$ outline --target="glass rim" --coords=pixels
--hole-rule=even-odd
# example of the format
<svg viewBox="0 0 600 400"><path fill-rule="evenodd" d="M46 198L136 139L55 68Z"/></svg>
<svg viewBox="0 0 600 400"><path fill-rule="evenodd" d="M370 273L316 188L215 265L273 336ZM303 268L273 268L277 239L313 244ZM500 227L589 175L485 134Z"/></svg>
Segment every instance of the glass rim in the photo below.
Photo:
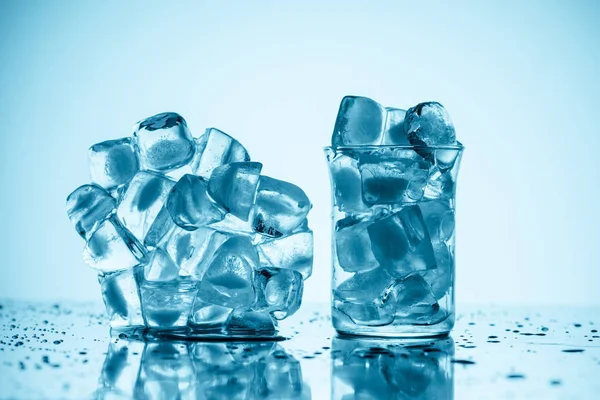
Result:
<svg viewBox="0 0 600 400"><path fill-rule="evenodd" d="M388 149L392 150L396 149L401 150L451 150L462 151L466 147L459 142L455 145L436 145L432 146L422 145L360 145L338 146L326 146L322 149L327 150L331 150L335 151L339 150L366 151L371 151L381 149Z"/></svg>

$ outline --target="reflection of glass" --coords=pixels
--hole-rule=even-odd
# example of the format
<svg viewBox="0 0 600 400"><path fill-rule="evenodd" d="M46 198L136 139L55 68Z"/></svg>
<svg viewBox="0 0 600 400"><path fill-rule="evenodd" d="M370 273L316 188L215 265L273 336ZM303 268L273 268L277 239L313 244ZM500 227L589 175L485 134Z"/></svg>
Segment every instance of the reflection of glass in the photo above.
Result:
<svg viewBox="0 0 600 400"><path fill-rule="evenodd" d="M230 342L226 343L182 342L150 342L145 344L141 342L120 340L110 344L104 364L95 398L99 399L118 398L153 399L256 399L290 399L307 400L311 399L310 387L303 380L300 362L285 351L281 345L273 342Z"/></svg>
<svg viewBox="0 0 600 400"><path fill-rule="evenodd" d="M404 146L357 146L353 147L325 148L331 180L332 202L332 256L333 266L332 321L335 329L341 334L395 337L416 337L446 335L454 326L454 227L456 182L463 146L426 147Z"/></svg>
<svg viewBox="0 0 600 400"><path fill-rule="evenodd" d="M332 340L332 392L331 396L332 400L367 399L373 400L392 399L453 399L453 369L451 361L454 351L454 344L451 338L435 340L410 340L350 339L337 337Z"/></svg>

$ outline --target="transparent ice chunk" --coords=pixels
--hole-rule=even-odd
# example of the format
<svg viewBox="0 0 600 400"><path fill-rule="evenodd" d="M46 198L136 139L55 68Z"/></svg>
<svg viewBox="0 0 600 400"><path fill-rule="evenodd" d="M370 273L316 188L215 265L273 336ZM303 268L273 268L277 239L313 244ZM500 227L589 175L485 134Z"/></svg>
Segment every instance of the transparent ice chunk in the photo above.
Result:
<svg viewBox="0 0 600 400"><path fill-rule="evenodd" d="M121 226L115 218L104 221L88 240L84 249L83 257L85 262L92 268L103 273L108 273L128 269L137 265L144 260L145 254L145 249L139 243L131 233Z"/></svg>
<svg viewBox="0 0 600 400"><path fill-rule="evenodd" d="M340 211L350 212L357 211L363 211L368 210L367 206L363 201L362 192L363 194L361 175L358 166L358 160L343 154L339 154L334 156L330 161L330 174L333 187L332 188L336 205Z"/></svg>
<svg viewBox="0 0 600 400"><path fill-rule="evenodd" d="M195 144L183 117L175 113L168 112L156 115L139 122L136 130L134 134L140 154L140 161L144 169L165 172L182 166L191 161L195 151Z"/></svg>
<svg viewBox="0 0 600 400"><path fill-rule="evenodd" d="M350 317L354 323L361 325L376 326L382 326L391 324L395 317L397 300L396 279L392 276L383 268L378 268L365 272L357 273L353 276L340 284L334 292L334 307Z"/></svg>
<svg viewBox="0 0 600 400"><path fill-rule="evenodd" d="M225 325L229 316L233 308L225 307L205 302L196 296L188 322L188 326L197 331L212 332L221 332Z"/></svg>
<svg viewBox="0 0 600 400"><path fill-rule="evenodd" d="M227 333L234 335L270 335L276 333L276 326L269 313L260 311L249 310L241 308L239 309L235 309L229 316L226 326Z"/></svg>
<svg viewBox="0 0 600 400"><path fill-rule="evenodd" d="M339 264L342 269L348 272L358 272L370 270L380 266L374 254L370 236L368 230L370 222L363 222L352 217L348 217L337 222L335 232L334 230L335 252Z"/></svg>
<svg viewBox="0 0 600 400"><path fill-rule="evenodd" d="M433 324L438 322L445 317L445 311L441 309L429 285L421 275L412 275L398 282L396 289L398 296L396 311L395 322L405 324L409 323L418 324Z"/></svg>
<svg viewBox="0 0 600 400"><path fill-rule="evenodd" d="M220 246L209 265L199 285L198 297L205 302L231 308L248 306L253 304L255 300L255 293L253 285L253 272L259 264L259 258L255 248L247 237L236 236L229 239Z"/></svg>
<svg viewBox="0 0 600 400"><path fill-rule="evenodd" d="M306 279L312 274L313 258L313 233L310 231L302 231L283 238L266 240L257 245L261 266L270 267L284 268L297 271Z"/></svg>
<svg viewBox="0 0 600 400"><path fill-rule="evenodd" d="M423 197L428 200L443 199L449 199L454 197L455 185L452 175L449 171L443 172L436 166L433 166L430 170Z"/></svg>
<svg viewBox="0 0 600 400"><path fill-rule="evenodd" d="M83 238L88 239L103 222L113 214L116 206L116 202L105 190L98 186L93 184L80 186L68 196L66 201L67 209L67 213L72 223L77 231Z"/></svg>
<svg viewBox="0 0 600 400"><path fill-rule="evenodd" d="M383 161L375 163L367 163L360 165L360 170L362 186L362 193L364 201L369 205L382 204L411 203L418 201L422 198L427 183L427 179L429 172L429 164L422 161L410 159L399 159L392 161Z"/></svg>
<svg viewBox="0 0 600 400"><path fill-rule="evenodd" d="M268 355L259 361L257 375L263 379L258 379L258 387L255 388L257 397L268 399L284 399L311 400L310 392L306 393L306 388L303 381L300 362L291 355L286 353L280 345L276 345Z"/></svg>
<svg viewBox="0 0 600 400"><path fill-rule="evenodd" d="M301 302L303 290L303 282L302 275L297 271L288 269L274 268L263 268L255 272L255 279L254 283L257 293L257 305L261 310L265 310L271 313L274 318L280 320L292 315L299 309Z"/></svg>
<svg viewBox="0 0 600 400"><path fill-rule="evenodd" d="M120 340L110 342L104 363L101 372L99 389L91 397L95 399L133 398L136 384L140 368L144 345L141 341Z"/></svg>
<svg viewBox="0 0 600 400"><path fill-rule="evenodd" d="M251 160L245 148L235 139L223 132L215 128L208 128L204 134L196 142L196 155L192 163L192 170L195 175L198 175L208 180L214 169L222 165L237 162L246 162Z"/></svg>
<svg viewBox="0 0 600 400"><path fill-rule="evenodd" d="M126 270L98 276L99 282L101 286L102 297L110 320L111 327L116 329L134 326L143 326L144 322L142 316L137 279L136 276L139 272L140 266Z"/></svg>
<svg viewBox="0 0 600 400"><path fill-rule="evenodd" d="M304 221L312 206L304 191L297 186L290 183L265 176L261 176L253 214L253 227L255 231L264 235L274 237L281 237L289 234Z"/></svg>
<svg viewBox="0 0 600 400"><path fill-rule="evenodd" d="M381 144L386 121L386 111L380 104L369 98L354 96L347 96L342 99L336 121L332 138L332 146L339 146L368 145L377 145Z"/></svg>
<svg viewBox="0 0 600 400"><path fill-rule="evenodd" d="M418 204L422 214L425 225L433 244L448 241L453 235L455 223L454 212L449 202L443 201L423 201Z"/></svg>
<svg viewBox="0 0 600 400"><path fill-rule="evenodd" d="M404 121L406 113L406 110L388 107L386 107L386 121L382 144L387 145L394 145L409 146L410 144L404 128Z"/></svg>
<svg viewBox="0 0 600 400"><path fill-rule="evenodd" d="M153 282L144 280L141 285L141 301L147 326L152 328L169 329L183 328L187 325L187 321L190 314L193 302L197 292L197 285L195 281L188 278L178 278L178 280Z"/></svg>
<svg viewBox="0 0 600 400"><path fill-rule="evenodd" d="M449 114L441 104L437 102L425 102L411 108L407 111L404 124L406 133L410 143L416 146L421 146L456 145L456 140L455 129Z"/></svg>
<svg viewBox="0 0 600 400"><path fill-rule="evenodd" d="M139 166L138 157L131 137L121 139L105 141L94 145L89 148L88 155L90 170L91 180L95 183L107 189L111 189L117 186L127 184L139 170Z"/></svg>
<svg viewBox="0 0 600 400"><path fill-rule="evenodd" d="M175 280L179 274L179 267L174 263L166 252L160 248L156 248L150 255L148 263L144 267L144 280L151 282L166 282Z"/></svg>
<svg viewBox="0 0 600 400"><path fill-rule="evenodd" d="M145 171L140 171L134 177L130 183L117 210L117 215L125 227L134 234L137 239L143 242L147 233L161 209L170 191L175 184L175 182L157 173Z"/></svg>
<svg viewBox="0 0 600 400"><path fill-rule="evenodd" d="M192 361L186 345L181 343L163 341L158 343L147 343L143 353L143 359L139 374L134 399L183 399L196 398L194 394L194 390L196 382Z"/></svg>
<svg viewBox="0 0 600 400"><path fill-rule="evenodd" d="M225 211L215 203L209 196L207 192L208 186L207 181L198 176L185 174L177 183L173 188L167 199L166 206L174 223L187 230L194 230L201 226L205 226L223 219L225 215Z"/></svg>
<svg viewBox="0 0 600 400"><path fill-rule="evenodd" d="M245 221L247 220L252 206L255 200L262 164L257 162L238 162L221 166L214 169L208 183L208 192L210 196L226 210L237 217Z"/></svg>

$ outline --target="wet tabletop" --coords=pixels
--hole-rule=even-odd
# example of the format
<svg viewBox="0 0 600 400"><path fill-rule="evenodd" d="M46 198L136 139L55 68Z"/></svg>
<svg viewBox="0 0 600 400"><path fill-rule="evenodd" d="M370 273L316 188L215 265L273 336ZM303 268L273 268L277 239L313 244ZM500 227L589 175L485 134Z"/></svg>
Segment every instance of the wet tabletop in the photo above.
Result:
<svg viewBox="0 0 600 400"><path fill-rule="evenodd" d="M600 394L600 308L461 307L456 326L449 338L405 341L338 338L330 326L327 304L307 304L281 328L289 340L276 343L227 343L143 342L124 335L111 337L101 304L37 303L2 300L0 306L0 399L19 398L153 398L236 399L426 399L596 399Z"/></svg>

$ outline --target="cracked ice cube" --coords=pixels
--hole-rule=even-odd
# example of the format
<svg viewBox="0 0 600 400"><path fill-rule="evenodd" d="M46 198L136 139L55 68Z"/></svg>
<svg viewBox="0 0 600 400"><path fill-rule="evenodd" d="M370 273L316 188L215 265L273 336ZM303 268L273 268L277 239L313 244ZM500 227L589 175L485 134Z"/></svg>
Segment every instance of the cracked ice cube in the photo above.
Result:
<svg viewBox="0 0 600 400"><path fill-rule="evenodd" d="M394 145L409 146L410 144L404 128L404 121L406 113L406 110L386 107L386 122L382 145Z"/></svg>
<svg viewBox="0 0 600 400"><path fill-rule="evenodd" d="M265 176L261 176L259 182L259 186L253 213L253 227L255 231L264 235L274 237L278 237L285 236L293 232L305 219L312 206L304 191L297 186L290 183Z"/></svg>
<svg viewBox="0 0 600 400"><path fill-rule="evenodd" d="M445 311L441 309L429 285L421 275L412 275L398 282L396 289L398 295L395 322L419 324L431 324L438 323L446 317Z"/></svg>
<svg viewBox="0 0 600 400"><path fill-rule="evenodd" d="M276 319L280 320L294 314L300 306L303 292L303 282L302 275L297 271L287 269L273 268L262 268L255 273L255 286L258 296L257 303L257 307L268 311Z"/></svg>
<svg viewBox="0 0 600 400"><path fill-rule="evenodd" d="M352 217L348 217L338 222L334 233L335 247L338 262L341 268L348 272L358 272L371 270L379 266L379 263L375 257L368 229L370 222L362 222Z"/></svg>
<svg viewBox="0 0 600 400"><path fill-rule="evenodd" d="M235 139L223 132L215 128L208 128L204 134L196 142L196 155L192 163L192 170L195 175L198 175L208 180L214 169L222 165L237 162L246 162L251 160L245 148Z"/></svg>
<svg viewBox="0 0 600 400"><path fill-rule="evenodd" d="M121 328L129 326L140 326L145 325L142 317L140 301L138 293L138 286L136 276L138 273L139 266L127 270L99 276L99 282L101 286L102 295L110 321L111 328Z"/></svg>
<svg viewBox="0 0 600 400"><path fill-rule="evenodd" d="M171 281L177 278L179 274L179 267L175 264L164 250L157 248L151 253L149 261L144 267L144 277L146 281L155 282L164 282Z"/></svg>
<svg viewBox="0 0 600 400"><path fill-rule="evenodd" d="M117 215L125 227L134 234L136 238L142 242L160 211L171 189L175 184L175 182L157 173L146 171L140 171L134 177L129 184L128 188L124 195L122 200L117 209Z"/></svg>
<svg viewBox="0 0 600 400"><path fill-rule="evenodd" d="M360 272L340 284L334 292L334 307L341 311L353 320L353 322L360 325L379 326L383 326L392 323L396 310L397 297L396 284L396 279L389 274L383 267L365 272Z"/></svg>
<svg viewBox="0 0 600 400"><path fill-rule="evenodd" d="M247 220L255 198L258 185L262 164L257 162L238 162L224 165L214 169L208 183L208 192L210 196L226 210L237 217L245 221Z"/></svg>
<svg viewBox="0 0 600 400"><path fill-rule="evenodd" d="M412 107L407 111L404 124L406 133L410 143L416 146L421 146L456 145L456 140L455 129L449 114L441 104L437 102L424 102Z"/></svg>
<svg viewBox="0 0 600 400"><path fill-rule="evenodd" d="M253 304L255 299L255 293L253 285L253 271L260 265L257 252L249 238L241 236L236 236L227 240L216 252L199 285L198 297L205 302L231 308L248 306Z"/></svg>
<svg viewBox="0 0 600 400"><path fill-rule="evenodd" d="M410 159L399 159L392 161L384 161L373 163L368 163L360 165L360 170L362 186L362 193L364 201L370 205L381 204L414 203L422 198L427 183L427 179L429 172L429 164L422 161Z"/></svg>
<svg viewBox="0 0 600 400"><path fill-rule="evenodd" d="M193 302L197 292L197 286L196 282L188 278L180 277L179 279L171 281L162 281L154 282L143 280L140 291L141 297L141 302L147 324L150 327L165 329L181 328L186 326Z"/></svg>
<svg viewBox="0 0 600 400"><path fill-rule="evenodd" d="M267 240L258 244L257 248L259 255L261 266L283 268L299 271L305 280L312 274L313 258L313 231L302 231L283 238Z"/></svg>
<svg viewBox="0 0 600 400"><path fill-rule="evenodd" d="M78 188L69 195L66 201L67 209L67 213L72 223L75 227L77 231L84 239L88 239L104 221L112 215L116 206L116 202L105 190L98 186L93 184L89 185L83 185Z"/></svg>
<svg viewBox="0 0 600 400"><path fill-rule="evenodd" d="M120 185L127 184L139 170L138 156L135 150L132 138L122 138L124 139L111 140L105 141L94 145L89 148L88 154L91 178L93 182L107 189L111 189Z"/></svg>
<svg viewBox="0 0 600 400"><path fill-rule="evenodd" d="M188 326L192 327L195 331L215 332L219 332L223 329L228 318L233 309L205 302L196 296L188 322Z"/></svg>
<svg viewBox="0 0 600 400"><path fill-rule="evenodd" d="M128 269L138 265L145 256L145 251L133 235L124 228L113 218L103 222L86 243L83 256L85 262L92 268L103 273L108 273Z"/></svg>
<svg viewBox="0 0 600 400"><path fill-rule="evenodd" d="M414 205L405 207L400 211L390 216L374 222L367 229L370 237L373 253L380 265L385 266L392 275L399 277L403 277L415 271L432 269L436 266L433 248L422 214L418 206Z"/></svg>
<svg viewBox="0 0 600 400"><path fill-rule="evenodd" d="M195 143L187 127L186 121L179 114L168 112L156 115L139 122L136 130L134 134L140 154L140 161L144 169L165 172L182 166L190 162L195 152Z"/></svg>
<svg viewBox="0 0 600 400"><path fill-rule="evenodd" d="M186 230L195 230L201 226L206 225L222 220L226 213L210 198L207 192L208 184L203 178L193 175L185 174L172 189L166 202L166 206L174 223Z"/></svg>
<svg viewBox="0 0 600 400"><path fill-rule="evenodd" d="M347 96L342 99L336 120L332 141L332 146L376 145L381 144L383 132L385 127L386 119L386 111L380 104L369 98L354 96Z"/></svg>
<svg viewBox="0 0 600 400"><path fill-rule="evenodd" d="M235 309L230 315L226 325L226 330L229 334L236 335L267 335L274 334L276 331L275 324L269 313L258 311L239 309Z"/></svg>

